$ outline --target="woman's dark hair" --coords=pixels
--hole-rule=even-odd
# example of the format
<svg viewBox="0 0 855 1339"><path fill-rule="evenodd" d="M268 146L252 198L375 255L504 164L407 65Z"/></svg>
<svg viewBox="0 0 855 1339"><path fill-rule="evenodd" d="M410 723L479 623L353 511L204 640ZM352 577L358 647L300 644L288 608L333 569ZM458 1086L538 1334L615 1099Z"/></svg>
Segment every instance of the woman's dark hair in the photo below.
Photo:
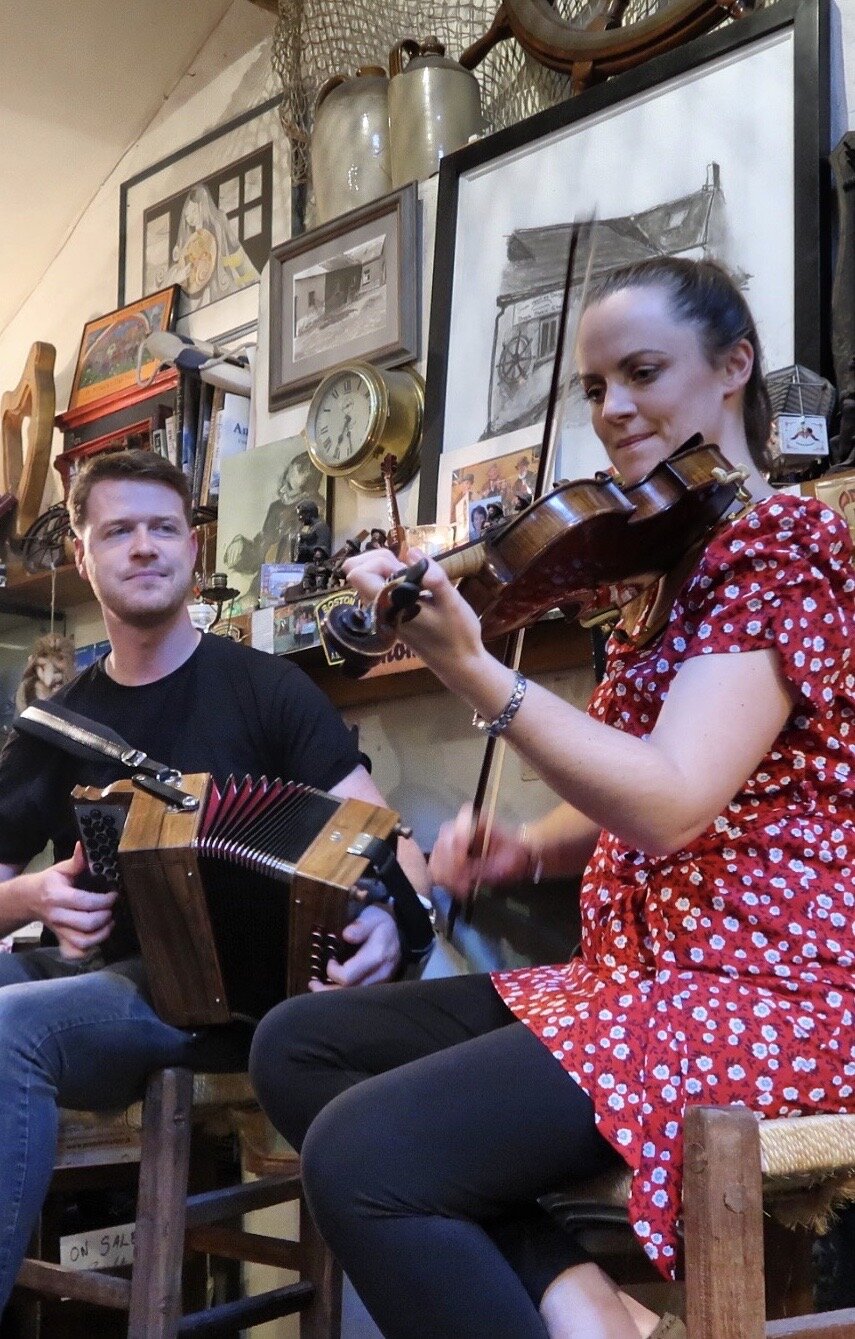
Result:
<svg viewBox="0 0 855 1339"><path fill-rule="evenodd" d="M740 340L747 339L755 353L752 371L744 389L743 418L746 437L752 459L759 469L769 469L768 443L772 421L771 404L763 373L762 353L754 319L744 297L728 272L719 264L708 260L696 261L673 257L655 257L615 269L592 287L585 304L586 308L617 292L638 287L659 287L666 291L674 318L693 324L698 329L705 354L712 364Z"/></svg>

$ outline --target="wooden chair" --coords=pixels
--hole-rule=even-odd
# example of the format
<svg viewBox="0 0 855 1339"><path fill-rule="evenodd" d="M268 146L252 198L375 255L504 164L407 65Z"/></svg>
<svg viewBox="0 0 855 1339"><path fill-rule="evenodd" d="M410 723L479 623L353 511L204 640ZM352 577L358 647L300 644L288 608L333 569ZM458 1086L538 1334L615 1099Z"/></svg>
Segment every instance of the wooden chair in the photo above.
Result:
<svg viewBox="0 0 855 1339"><path fill-rule="evenodd" d="M758 1122L747 1109L695 1107L688 1110L685 1129L684 1236L687 1328L691 1339L855 1339L855 1309L788 1316L767 1321L765 1277L768 1267L780 1262L764 1260L764 1213L774 1213L792 1223L823 1226L835 1201L855 1196L855 1116L820 1115Z"/></svg>
<svg viewBox="0 0 855 1339"><path fill-rule="evenodd" d="M683 1215L685 1312L689 1339L855 1339L855 1309L811 1314L810 1244L816 1232L824 1229L836 1204L855 1197L855 1116L822 1115L758 1121L746 1108L689 1107L686 1117ZM542 1202L570 1231L582 1231L594 1241L628 1222L626 1208L631 1175L624 1168L544 1197ZM637 1282L653 1276L637 1249L629 1255L631 1276L620 1282Z"/></svg>
<svg viewBox="0 0 855 1339"><path fill-rule="evenodd" d="M173 1339L178 1335L232 1335L244 1327L300 1312L300 1339L339 1339L341 1314L342 1273L317 1232L302 1197L298 1159L267 1165L258 1179L187 1196L192 1134L216 1121L237 1130L240 1117L254 1106L246 1074L196 1075L184 1068L169 1068L152 1074L142 1104L111 1116L63 1111L55 1179L71 1169L112 1167L139 1161L139 1173L133 1266L130 1279L104 1270L72 1269L40 1259L27 1258L18 1274L17 1287L44 1297L58 1297L128 1312L127 1339ZM297 1282L182 1315L182 1268L186 1251L275 1266L298 1272ZM246 1232L234 1222L249 1211L299 1201L299 1241Z"/></svg>

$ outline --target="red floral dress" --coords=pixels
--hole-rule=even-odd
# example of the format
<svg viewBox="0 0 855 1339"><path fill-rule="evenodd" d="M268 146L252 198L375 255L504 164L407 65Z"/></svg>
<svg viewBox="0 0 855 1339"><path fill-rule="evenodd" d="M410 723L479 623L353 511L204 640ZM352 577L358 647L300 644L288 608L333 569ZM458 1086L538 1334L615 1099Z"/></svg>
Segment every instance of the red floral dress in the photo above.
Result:
<svg viewBox="0 0 855 1339"><path fill-rule="evenodd" d="M582 956L566 964L494 974L494 985L513 1012L541 1039L595 1103L599 1129L634 1171L629 1216L645 1251L666 1277L674 1273L682 1178L682 1117L687 1104L744 1104L763 1118L855 1109L855 593L849 536L842 519L815 500L778 494L720 529L679 594L667 627L655 642L639 649L609 640L607 673L588 709L597 719L642 738L650 733L680 664L695 655L777 648L785 676L800 690L793 712L772 749L718 819L687 848L667 857L649 857L604 831L582 881Z"/></svg>

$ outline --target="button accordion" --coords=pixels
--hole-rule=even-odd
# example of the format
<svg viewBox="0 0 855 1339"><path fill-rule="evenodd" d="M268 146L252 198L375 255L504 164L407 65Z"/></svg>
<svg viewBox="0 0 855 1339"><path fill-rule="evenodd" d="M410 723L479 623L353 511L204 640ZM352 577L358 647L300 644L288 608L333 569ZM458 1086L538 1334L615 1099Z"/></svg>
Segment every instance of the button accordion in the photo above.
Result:
<svg viewBox="0 0 855 1339"><path fill-rule="evenodd" d="M358 799L336 797L299 783L231 778L221 793L208 773L183 776L179 789L139 779L118 781L103 791L77 786L71 800L94 887L116 887L128 906L139 941L154 1007L164 1020L181 1028L222 1023L236 1016L259 1017L279 999L306 990L311 980L324 980L329 959L348 951L339 934L369 899L386 900L386 891L376 881L378 849L392 857L400 825L398 814Z"/></svg>

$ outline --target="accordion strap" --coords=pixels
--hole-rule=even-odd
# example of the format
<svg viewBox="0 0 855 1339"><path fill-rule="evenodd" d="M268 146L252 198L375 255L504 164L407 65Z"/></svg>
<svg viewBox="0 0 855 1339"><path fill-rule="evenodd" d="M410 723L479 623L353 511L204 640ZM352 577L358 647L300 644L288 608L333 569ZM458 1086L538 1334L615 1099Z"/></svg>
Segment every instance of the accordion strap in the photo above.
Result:
<svg viewBox="0 0 855 1339"><path fill-rule="evenodd" d="M181 780L181 773L175 769L150 758L142 751L134 748L115 732L50 700L28 706L13 722L15 729L52 744L76 756L89 760L107 758L130 771L151 778L158 783L171 783Z"/></svg>
<svg viewBox="0 0 855 1339"><path fill-rule="evenodd" d="M430 914L401 868L393 849L387 842L375 836L359 852L368 860L376 878L383 884L393 905L404 959L409 964L421 962L433 948L434 932Z"/></svg>

